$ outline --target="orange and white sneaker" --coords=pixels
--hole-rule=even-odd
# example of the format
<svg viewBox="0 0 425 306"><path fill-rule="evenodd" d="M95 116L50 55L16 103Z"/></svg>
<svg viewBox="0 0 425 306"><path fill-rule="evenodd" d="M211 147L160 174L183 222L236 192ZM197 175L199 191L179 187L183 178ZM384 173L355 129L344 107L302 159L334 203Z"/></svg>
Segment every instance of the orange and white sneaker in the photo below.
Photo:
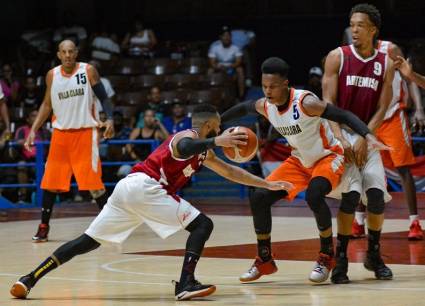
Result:
<svg viewBox="0 0 425 306"><path fill-rule="evenodd" d="M256 280L260 278L261 276L266 275L272 274L278 271L278 269L275 262L273 258L272 257L269 261L263 262L261 258L257 256L254 262L254 263L248 271L242 274L238 279L242 282L251 282Z"/></svg>
<svg viewBox="0 0 425 306"><path fill-rule="evenodd" d="M423 240L423 233L419 220L415 220L411 223L408 236L408 240Z"/></svg>
<svg viewBox="0 0 425 306"><path fill-rule="evenodd" d="M329 275L332 270L336 265L336 262L334 257L323 253L319 253L319 256L317 261L314 266L312 271L309 277L309 280L316 283L320 283L325 281L328 279Z"/></svg>
<svg viewBox="0 0 425 306"><path fill-rule="evenodd" d="M365 226L364 224L362 225L359 224L356 219L354 219L352 225L352 233L351 238L361 238L365 237Z"/></svg>
<svg viewBox="0 0 425 306"><path fill-rule="evenodd" d="M19 299L26 299L34 283L34 279L30 274L23 276L17 281L14 284L10 290L11 295Z"/></svg>

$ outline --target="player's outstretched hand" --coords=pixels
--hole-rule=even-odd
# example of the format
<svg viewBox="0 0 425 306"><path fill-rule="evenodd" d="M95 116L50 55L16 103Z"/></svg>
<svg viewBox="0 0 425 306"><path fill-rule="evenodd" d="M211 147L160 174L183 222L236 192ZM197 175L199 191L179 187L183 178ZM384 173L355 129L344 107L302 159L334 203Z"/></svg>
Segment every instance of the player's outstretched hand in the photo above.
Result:
<svg viewBox="0 0 425 306"><path fill-rule="evenodd" d="M35 132L32 130L31 129L24 143L24 147L26 150L31 152L34 145L35 136Z"/></svg>
<svg viewBox="0 0 425 306"><path fill-rule="evenodd" d="M393 148L386 145L378 140L375 136L371 134L367 134L366 137L367 142L368 146L369 149L384 150L393 150Z"/></svg>
<svg viewBox="0 0 425 306"><path fill-rule="evenodd" d="M233 129L228 129L225 131L220 135L216 137L215 138L215 143L217 146L224 147L234 147L238 145L247 145L247 143L248 135L245 133L241 131L236 131Z"/></svg>
<svg viewBox="0 0 425 306"><path fill-rule="evenodd" d="M285 190L289 191L290 190L294 187L292 183L284 181L266 181L267 183L267 189L275 191L280 190Z"/></svg>
<svg viewBox="0 0 425 306"><path fill-rule="evenodd" d="M107 120L104 122L99 122L99 128L105 128L105 130L103 134L103 137L106 139L112 138L114 135L114 128L113 121L111 120Z"/></svg>

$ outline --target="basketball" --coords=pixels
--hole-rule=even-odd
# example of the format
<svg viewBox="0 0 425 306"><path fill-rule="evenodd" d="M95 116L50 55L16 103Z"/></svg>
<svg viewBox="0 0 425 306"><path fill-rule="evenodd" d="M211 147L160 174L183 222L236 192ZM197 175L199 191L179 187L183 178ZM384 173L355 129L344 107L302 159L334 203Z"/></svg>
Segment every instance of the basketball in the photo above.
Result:
<svg viewBox="0 0 425 306"><path fill-rule="evenodd" d="M240 131L245 132L248 136L247 145L239 145L236 147L223 147L223 152L226 157L230 160L238 163L242 163L247 162L253 158L257 151L258 147L258 140L256 135L251 129L241 126L236 127L232 127L227 130L234 131Z"/></svg>

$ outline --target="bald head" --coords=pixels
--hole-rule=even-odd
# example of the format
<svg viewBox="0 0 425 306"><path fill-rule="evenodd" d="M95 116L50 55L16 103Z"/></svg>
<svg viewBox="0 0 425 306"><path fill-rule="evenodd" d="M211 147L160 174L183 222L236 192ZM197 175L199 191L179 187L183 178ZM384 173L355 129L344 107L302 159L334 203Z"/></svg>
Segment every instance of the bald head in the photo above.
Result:
<svg viewBox="0 0 425 306"><path fill-rule="evenodd" d="M70 49L75 49L77 48L75 44L72 40L64 40L60 42L58 46L58 51L60 51L60 50L65 48Z"/></svg>
<svg viewBox="0 0 425 306"><path fill-rule="evenodd" d="M70 72L73 70L76 64L76 59L78 55L78 49L73 41L69 40L64 40L59 43L58 48L57 56L61 62L62 65L65 70L65 71Z"/></svg>

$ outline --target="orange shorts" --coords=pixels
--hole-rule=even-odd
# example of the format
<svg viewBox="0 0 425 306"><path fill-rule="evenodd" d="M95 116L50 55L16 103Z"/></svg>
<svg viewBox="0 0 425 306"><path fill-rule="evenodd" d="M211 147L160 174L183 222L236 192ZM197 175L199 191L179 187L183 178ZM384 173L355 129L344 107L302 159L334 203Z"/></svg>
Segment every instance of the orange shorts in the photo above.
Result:
<svg viewBox="0 0 425 306"><path fill-rule="evenodd" d="M412 149L411 134L407 117L403 109L399 109L392 117L384 121L380 127L376 130L376 136L385 144L393 148L393 151L381 151L381 156L385 167L391 168L411 165L415 163L415 158Z"/></svg>
<svg viewBox="0 0 425 306"><path fill-rule="evenodd" d="M99 190L104 188L101 178L102 174L98 146L98 133L96 128L86 128L82 129L64 130L54 129L52 136L48 157L46 162L44 175L41 184L41 188L46 190L69 191L72 174L74 175L80 190Z"/></svg>
<svg viewBox="0 0 425 306"><path fill-rule="evenodd" d="M296 157L292 156L288 158L266 178L266 180L273 181L277 181L281 180L289 182L293 184L295 188L291 189L286 197L287 200L293 200L298 193L306 189L311 179L319 176L327 178L332 185L332 189L336 188L340 182L344 169L344 157L337 154L330 154L316 162L312 167L308 168L304 167Z"/></svg>

